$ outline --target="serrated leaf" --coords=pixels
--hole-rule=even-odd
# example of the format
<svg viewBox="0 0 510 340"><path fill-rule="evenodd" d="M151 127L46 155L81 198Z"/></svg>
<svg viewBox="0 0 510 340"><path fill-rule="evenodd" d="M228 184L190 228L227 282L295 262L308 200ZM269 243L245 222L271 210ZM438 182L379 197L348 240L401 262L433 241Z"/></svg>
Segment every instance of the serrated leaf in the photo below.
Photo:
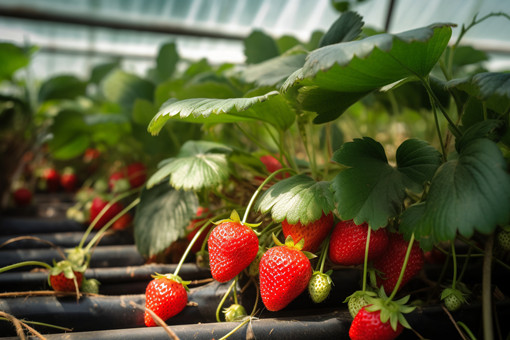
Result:
<svg viewBox="0 0 510 340"><path fill-rule="evenodd" d="M47 80L42 84L38 95L38 99L40 103L48 100L57 99L73 99L79 96L85 95L87 83L83 81L74 76L68 75L59 75L51 78Z"/></svg>
<svg viewBox="0 0 510 340"><path fill-rule="evenodd" d="M345 42L354 40L360 36L361 32L361 28L363 27L364 23L361 16L354 12L349 11L344 13L334 22L326 33L321 39L319 45L321 47L341 42Z"/></svg>
<svg viewBox="0 0 510 340"><path fill-rule="evenodd" d="M280 84L294 72L302 67L305 61L306 55L305 53L297 53L299 54L282 55L257 64L247 66L245 70L242 71L241 75L247 83L254 83L259 86L276 86Z"/></svg>
<svg viewBox="0 0 510 340"><path fill-rule="evenodd" d="M287 129L295 121L295 114L291 109L283 97L275 90L264 95L247 98L232 98L228 99L200 98L187 99L179 101L172 100L164 104L156 115L151 121L148 127L148 131L154 135L158 134L161 129L168 119L175 117L185 121L197 123L226 123L255 120L261 120L273 125L281 129Z"/></svg>
<svg viewBox="0 0 510 340"><path fill-rule="evenodd" d="M335 209L332 193L330 189L330 183L326 181L317 182L311 178L305 175L298 175L286 179L279 182L270 187L258 200L254 208L263 213L271 212L272 219L276 222L280 222L286 219L291 225L299 222L306 224L317 220L321 217L323 213L327 214Z"/></svg>
<svg viewBox="0 0 510 340"><path fill-rule="evenodd" d="M424 182L431 177L440 163L440 154L425 142L411 139L402 143L397 150L397 169L389 165L382 145L369 137L365 137L345 144L333 154L333 160L348 167L337 175L332 182L332 186L338 212L343 220L353 219L356 224L368 223L374 230L386 225L389 219L400 214L406 194L406 187L415 190L423 187Z"/></svg>
<svg viewBox="0 0 510 340"><path fill-rule="evenodd" d="M182 147L177 157L161 162L160 167L151 177L148 181L147 186L149 188L159 183L170 175L170 184L177 189L198 191L203 189L217 186L223 183L230 175L226 153L228 153L232 150L221 144L203 141L188 141Z"/></svg>
<svg viewBox="0 0 510 340"><path fill-rule="evenodd" d="M154 94L154 84L133 74L128 73L119 69L110 72L103 80L100 85L102 92L107 99L122 106L126 111L131 111L135 101L138 98L152 101Z"/></svg>
<svg viewBox="0 0 510 340"><path fill-rule="evenodd" d="M432 180L426 201L409 207L401 216L400 230L408 235L414 233L422 248L424 242L429 248L437 241L455 240L457 232L466 237L471 237L476 230L482 233L491 233L498 225L506 225L510 219L510 176L506 171L507 165L497 145L488 139L479 138L470 142L461 149L457 159L446 162L437 171Z"/></svg>
<svg viewBox="0 0 510 340"><path fill-rule="evenodd" d="M510 108L510 73L485 72L483 73L478 73L471 77L451 80L446 85L448 89L457 89L463 91L476 98L486 103L487 107L501 114L507 112Z"/></svg>
<svg viewBox="0 0 510 340"><path fill-rule="evenodd" d="M436 63L446 47L451 35L451 24L436 24L426 27L412 30L397 34L378 34L361 40L330 45L317 49L309 54L303 68L291 75L282 87L283 92L298 83L302 85L316 85L325 89L341 92L368 92L411 76L426 76Z"/></svg>
<svg viewBox="0 0 510 340"><path fill-rule="evenodd" d="M196 193L177 190L169 186L168 183L163 183L150 189L143 190L140 197L141 201L137 208L134 221L134 237L137 248L141 255L147 257L160 253L170 246L173 242L185 235L185 229L191 219L195 216L198 205L198 199L195 194Z"/></svg>

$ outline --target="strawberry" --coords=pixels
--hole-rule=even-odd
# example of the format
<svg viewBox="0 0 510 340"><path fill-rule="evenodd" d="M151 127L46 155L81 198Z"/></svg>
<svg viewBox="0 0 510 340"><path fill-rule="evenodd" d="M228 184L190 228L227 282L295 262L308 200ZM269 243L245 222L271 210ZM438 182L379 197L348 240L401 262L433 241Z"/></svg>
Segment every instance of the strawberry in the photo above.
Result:
<svg viewBox="0 0 510 340"><path fill-rule="evenodd" d="M77 187L78 183L78 179L73 169L69 167L66 167L62 173L61 177L60 178L60 184L65 191L70 192L74 192Z"/></svg>
<svg viewBox="0 0 510 340"><path fill-rule="evenodd" d="M509 227L506 227L497 232L496 237L497 243L502 250L506 251L510 251L510 231Z"/></svg>
<svg viewBox="0 0 510 340"><path fill-rule="evenodd" d="M344 300L344 303L347 302L350 315L354 318L360 310L363 307L369 304L367 300L371 297L375 297L377 293L370 291L366 291L360 290L355 292L349 296Z"/></svg>
<svg viewBox="0 0 510 340"><path fill-rule="evenodd" d="M404 260L408 245L408 241L404 240L401 234L393 233L389 235L389 242L385 252L380 256L374 260L373 265L374 269L382 274L377 276L377 286L383 286L386 293L388 294L392 292L398 280ZM406 283L420 271L424 262L424 254L417 242L414 242L412 246L409 258L402 281L399 288L403 287Z"/></svg>
<svg viewBox="0 0 510 340"><path fill-rule="evenodd" d="M191 230L186 236L187 240L191 242L195 235L200 230L203 225L201 222L205 221L210 216L208 207L206 208L199 206L196 213L197 218L193 219L187 227L186 230ZM212 224L208 224L210 225L204 229L198 238L193 245L191 251L197 253L201 248L208 234L212 227Z"/></svg>
<svg viewBox="0 0 510 340"><path fill-rule="evenodd" d="M92 148L87 148L84 153L83 157L83 161L86 163L89 163L98 158L99 158L100 154L100 151L96 149Z"/></svg>
<svg viewBox="0 0 510 340"><path fill-rule="evenodd" d="M100 283L98 280L94 279L87 279L83 278L80 290L82 293L97 294L99 293L99 289Z"/></svg>
<svg viewBox="0 0 510 340"><path fill-rule="evenodd" d="M255 258L259 248L257 236L248 224L242 224L236 211L233 211L229 219L219 221L210 234L208 241L208 245L212 278L220 282L226 282L232 279L249 265Z"/></svg>
<svg viewBox="0 0 510 340"><path fill-rule="evenodd" d="M101 216L94 227L94 229L99 229L103 226L120 212L123 210L122 203L117 202L112 204L108 210ZM107 205L109 201L104 200L100 197L95 197L92 202L90 209L90 217L89 222L91 223Z"/></svg>
<svg viewBox="0 0 510 340"><path fill-rule="evenodd" d="M361 308L354 319L349 330L349 336L351 340L391 340L396 338L403 330L403 326L398 322L396 330L393 329L389 321L383 322L381 320L381 311L379 310L371 312L366 309L369 305Z"/></svg>
<svg viewBox="0 0 510 340"><path fill-rule="evenodd" d="M323 273L319 271L314 271L308 285L308 290L311 297L312 301L316 303L320 303L328 297L332 287L332 280L330 275L333 271L328 271L327 273Z"/></svg>
<svg viewBox="0 0 510 340"><path fill-rule="evenodd" d="M461 290L450 287L449 288L445 288L442 292L441 297L447 309L451 312L457 311L462 305L466 303L465 295Z"/></svg>
<svg viewBox="0 0 510 340"><path fill-rule="evenodd" d="M296 243L303 239L304 239L303 251L316 252L322 241L326 238L334 223L334 218L331 212L328 214L323 214L320 219L305 225L299 222L296 224L289 224L286 219L282 223L282 228L284 236L286 237L290 235Z"/></svg>
<svg viewBox="0 0 510 340"><path fill-rule="evenodd" d="M55 168L45 168L42 174L43 184L43 185L46 190L50 192L55 192L59 189L60 181L60 175Z"/></svg>
<svg viewBox="0 0 510 340"><path fill-rule="evenodd" d="M146 308L152 311L164 321L176 315L182 311L187 304L187 286L188 282L183 281L179 276L171 274L162 275L156 273L146 288L145 296L146 300L145 304ZM146 327L152 327L157 325L148 311L145 311L144 320Z"/></svg>
<svg viewBox="0 0 510 340"><path fill-rule="evenodd" d="M56 291L72 292L76 291L75 280L79 290L80 286L81 287L83 279L83 273L85 269L85 266L80 267L73 265L69 260L64 260L57 263L55 263L51 270L50 269L48 280L51 287Z"/></svg>
<svg viewBox="0 0 510 340"><path fill-rule="evenodd" d="M369 226L365 223L357 225L352 220L338 222L331 235L329 249L329 258L333 263L343 265L355 265L362 264L364 261L367 236ZM376 231L371 231L368 258L370 260L380 255L386 248L388 244L388 238L386 229L379 229Z"/></svg>
<svg viewBox="0 0 510 340"><path fill-rule="evenodd" d="M122 171L118 171L111 174L108 181L108 186L111 192L117 193L120 192L128 190L130 188L130 184L126 177L125 173Z"/></svg>
<svg viewBox="0 0 510 340"><path fill-rule="evenodd" d="M303 292L307 287L312 275L312 269L309 258L301 250L304 242L302 239L296 246L289 235L283 246L275 237L275 242L277 246L271 248L265 252L260 261L259 270L261 298L266 308L271 311L278 311L284 308L293 300Z"/></svg>
<svg viewBox="0 0 510 340"><path fill-rule="evenodd" d="M123 230L129 227L131 224L133 220L133 218L131 214L129 213L125 213L125 214L121 216L113 223L112 228L112 229L117 230Z"/></svg>
<svg viewBox="0 0 510 340"><path fill-rule="evenodd" d="M227 308L225 308L223 312L225 315L225 321L230 322L239 321L245 317L247 316L247 314L246 310L242 305L238 304L233 304Z"/></svg>
<svg viewBox="0 0 510 340"><path fill-rule="evenodd" d="M13 198L16 205L16 206L21 207L27 206L31 204L32 198L32 192L28 189L24 187L23 187L16 189L13 193Z"/></svg>
<svg viewBox="0 0 510 340"><path fill-rule="evenodd" d="M147 170L146 166L142 163L138 162L134 163L132 163L127 166L127 174L128 178L131 188L136 188L142 186L145 182L147 178Z"/></svg>

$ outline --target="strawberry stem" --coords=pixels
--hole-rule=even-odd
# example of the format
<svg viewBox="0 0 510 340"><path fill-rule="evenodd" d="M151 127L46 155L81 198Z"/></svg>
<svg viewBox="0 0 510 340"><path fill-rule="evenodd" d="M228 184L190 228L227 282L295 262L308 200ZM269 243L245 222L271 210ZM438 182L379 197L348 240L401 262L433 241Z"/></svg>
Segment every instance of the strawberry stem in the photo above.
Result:
<svg viewBox="0 0 510 340"><path fill-rule="evenodd" d="M454 241L452 242L451 243L452 260L453 266L453 273L452 284L452 288L455 289L457 278L457 263L455 246Z"/></svg>
<svg viewBox="0 0 510 340"><path fill-rule="evenodd" d="M224 336L219 339L220 340L224 340L226 339L233 334L242 327L246 324L251 321L251 317L246 317L243 321L228 333Z"/></svg>
<svg viewBox="0 0 510 340"><path fill-rule="evenodd" d="M85 248L84 250L88 252L92 247L102 236L107 230L110 226L114 224L117 220L135 206L140 203L140 197L139 197L122 210L104 225L96 234L88 244ZM107 210L106 207L102 211ZM81 246L83 246L82 243Z"/></svg>
<svg viewBox="0 0 510 340"><path fill-rule="evenodd" d="M50 270L53 268L48 264L44 262L38 261L23 261L25 262L21 262L14 264L10 265L0 268L0 273L7 271L25 266L41 266L46 268Z"/></svg>
<svg viewBox="0 0 510 340"><path fill-rule="evenodd" d="M388 299L388 301L390 301L394 298L397 293L403 279L406 267L409 260L410 255L415 238L414 233L412 233L407 249L398 280L391 294Z"/></svg>
<svg viewBox="0 0 510 340"><path fill-rule="evenodd" d="M72 331L72 329L61 326L40 322L35 321L31 321L23 320L23 323L35 325L48 327L57 329L65 331ZM0 316L0 320L9 321L7 318L3 317Z"/></svg>
<svg viewBox="0 0 510 340"><path fill-rule="evenodd" d="M216 318L217 322L221 322L220 316L220 312L226 300L232 289L236 283L236 280L232 280L232 282L226 293L224 295L217 308L216 313Z"/></svg>
<svg viewBox="0 0 510 340"><path fill-rule="evenodd" d="M363 272L362 291L364 292L366 291L367 281L368 261L369 247L370 243L371 231L371 227L368 227L366 244L365 247L364 261Z"/></svg>
<svg viewBox="0 0 510 340"><path fill-rule="evenodd" d="M234 304L238 304L237 288L236 290L235 287L233 292L234 298ZM234 279L235 283L234 285L236 286L238 281L238 277L237 275Z"/></svg>
<svg viewBox="0 0 510 340"><path fill-rule="evenodd" d="M177 276L184 262L192 248L197 239L198 239L203 232L212 222L209 220L202 226L194 236L188 245L185 251L181 257L179 262L173 274ZM204 245L201 246L204 247ZM205 241L204 244L206 243Z"/></svg>
<svg viewBox="0 0 510 340"><path fill-rule="evenodd" d="M241 224L245 224L253 204L254 204L256 198L260 192L268 182L269 182L278 174L285 171L288 172L290 171L295 173L294 169L288 168L282 168L277 170L272 173L261 183L252 196L245 211Z"/></svg>
<svg viewBox="0 0 510 340"><path fill-rule="evenodd" d="M483 331L485 340L491 340L494 338L493 329L492 311L492 307L491 272L492 256L494 241L494 232L488 238L485 244L485 255L483 260L482 271L482 309Z"/></svg>
<svg viewBox="0 0 510 340"><path fill-rule="evenodd" d="M325 259L326 259L329 247L329 237L328 237L323 241L323 245L321 253L319 260L317 264L316 270L320 271L322 274L324 269L325 263Z"/></svg>

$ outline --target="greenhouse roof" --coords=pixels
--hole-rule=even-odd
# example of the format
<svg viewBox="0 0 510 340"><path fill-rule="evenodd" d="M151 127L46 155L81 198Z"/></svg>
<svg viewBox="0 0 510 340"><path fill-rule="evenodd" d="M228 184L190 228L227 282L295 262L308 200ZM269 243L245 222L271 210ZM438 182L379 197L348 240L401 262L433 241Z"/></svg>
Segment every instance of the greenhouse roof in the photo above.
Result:
<svg viewBox="0 0 510 340"><path fill-rule="evenodd" d="M152 67L159 48L165 42L174 41L182 58L193 60L205 58L211 63L241 63L245 62L243 39L256 29L275 37L290 35L304 42L308 41L314 31L326 31L339 15L329 0L108 0L4 0L0 5L0 22L1 40L38 46L39 50L33 61L32 68L38 78L58 73L87 74L94 65L121 57L128 69L141 73ZM459 35L462 25L469 25L476 14L479 19L490 13L501 12L505 15L490 18L473 27L463 39L463 44L468 44L487 52L491 58L487 66L492 71L510 70L510 0L432 0L426 1L404 0L351 0L351 9L357 12L364 18L365 26L394 33L428 25L437 22L447 22L457 24L453 31L454 37Z"/></svg>

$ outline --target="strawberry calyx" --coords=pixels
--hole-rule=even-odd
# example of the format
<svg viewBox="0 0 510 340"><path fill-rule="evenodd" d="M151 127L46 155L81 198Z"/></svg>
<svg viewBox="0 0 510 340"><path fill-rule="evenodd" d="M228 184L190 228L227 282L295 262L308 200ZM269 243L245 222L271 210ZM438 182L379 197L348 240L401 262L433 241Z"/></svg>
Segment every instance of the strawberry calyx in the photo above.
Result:
<svg viewBox="0 0 510 340"><path fill-rule="evenodd" d="M72 262L68 260L61 260L63 261L55 262L54 260L54 264L52 268L49 273L51 276L58 275L61 273L64 273L64 276L68 279L72 279L76 277L74 272L79 272L83 273L86 269L86 266L84 265L79 266Z"/></svg>
<svg viewBox="0 0 510 340"><path fill-rule="evenodd" d="M88 267L88 265L90 261L91 256L90 252L85 249L81 247L74 247L76 248L66 250L67 256L67 260L73 264L78 267L83 266Z"/></svg>
<svg viewBox="0 0 510 340"><path fill-rule="evenodd" d="M398 300L392 301L394 300L388 298L382 286L379 292L379 297L367 296L364 297L369 304L365 308L366 311L373 312L380 311L380 317L382 323L390 322L391 327L395 332L399 323L404 327L410 329L411 327L403 315L411 312L417 307L406 305L409 300L410 294Z"/></svg>
<svg viewBox="0 0 510 340"><path fill-rule="evenodd" d="M184 281L180 276L173 274L166 274L155 273L155 274L150 276L154 279L159 279L163 278L176 282L180 284L184 287L187 292L189 292L189 290L188 285L192 282L190 281Z"/></svg>
<svg viewBox="0 0 510 340"><path fill-rule="evenodd" d="M272 235L273 242L277 245L275 246L284 246L288 248L297 250L302 252L308 259L312 259L317 257L316 255L307 251L302 251L305 241L303 237L296 245L291 235L287 236L285 240L285 243L280 242L274 233Z"/></svg>
<svg viewBox="0 0 510 340"><path fill-rule="evenodd" d="M242 222L238 213L235 209L234 209L228 219L223 219L215 222L211 222L216 225L217 225L228 222L238 223L246 226L251 228L255 228L261 225L262 222L256 224L248 223L244 223Z"/></svg>
<svg viewBox="0 0 510 340"><path fill-rule="evenodd" d="M452 287L448 287L443 290L441 294L440 299L444 301L448 309L451 311L457 310L463 304L467 302L465 298L466 294L465 294L460 290ZM456 308L448 308L449 307L447 303L446 303L449 299L455 301Z"/></svg>

